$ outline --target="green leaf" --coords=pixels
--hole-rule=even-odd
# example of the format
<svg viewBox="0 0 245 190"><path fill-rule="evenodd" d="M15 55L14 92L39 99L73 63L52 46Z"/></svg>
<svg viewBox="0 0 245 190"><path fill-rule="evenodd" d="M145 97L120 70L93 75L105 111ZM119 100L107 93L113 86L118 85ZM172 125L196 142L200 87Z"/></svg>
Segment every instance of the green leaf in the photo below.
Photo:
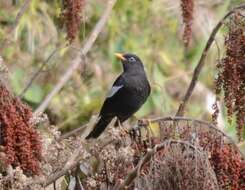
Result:
<svg viewBox="0 0 245 190"><path fill-rule="evenodd" d="M21 69L17 68L12 74L10 77L11 84L15 93L18 94L20 93L22 89L22 84L21 86L22 82L21 84L23 77L24 79L24 71Z"/></svg>
<svg viewBox="0 0 245 190"><path fill-rule="evenodd" d="M44 95L44 93L41 87L37 85L33 84L26 93L24 97L29 101L34 103L38 103L41 102L42 99Z"/></svg>

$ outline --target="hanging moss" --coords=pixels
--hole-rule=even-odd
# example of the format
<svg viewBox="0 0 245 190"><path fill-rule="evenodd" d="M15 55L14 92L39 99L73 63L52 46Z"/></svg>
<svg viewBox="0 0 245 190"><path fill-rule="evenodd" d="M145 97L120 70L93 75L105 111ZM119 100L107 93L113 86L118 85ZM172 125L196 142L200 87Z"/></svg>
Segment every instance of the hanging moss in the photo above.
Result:
<svg viewBox="0 0 245 190"><path fill-rule="evenodd" d="M81 20L81 16L82 8L84 7L85 1L83 0L64 0L63 3L62 19L64 24L66 28L67 35L67 39L70 43L74 40L77 35L79 31Z"/></svg>
<svg viewBox="0 0 245 190"><path fill-rule="evenodd" d="M243 16L236 15L232 16L228 24L228 33L225 39L226 55L222 58L217 65L218 72L218 76L216 82L216 94L219 96L222 90L224 91L224 97L225 105L227 109L227 113L231 120L232 115L234 114L236 118L236 123L237 133L240 141L244 132L245 124L245 116L244 118L245 112L245 20ZM216 119L217 115L217 108L216 106L214 118Z"/></svg>
<svg viewBox="0 0 245 190"><path fill-rule="evenodd" d="M192 0L181 0L182 15L183 19L184 27L184 31L183 38L185 47L187 47L189 44L191 38L192 32L193 13L194 11L194 1Z"/></svg>

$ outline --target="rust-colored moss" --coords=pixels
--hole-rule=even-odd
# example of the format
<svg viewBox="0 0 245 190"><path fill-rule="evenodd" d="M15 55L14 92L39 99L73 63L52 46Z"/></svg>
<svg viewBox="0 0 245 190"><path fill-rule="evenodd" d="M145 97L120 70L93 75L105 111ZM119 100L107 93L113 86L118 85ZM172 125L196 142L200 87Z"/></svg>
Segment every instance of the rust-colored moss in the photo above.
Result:
<svg viewBox="0 0 245 190"><path fill-rule="evenodd" d="M194 1L192 0L181 0L182 15L183 19L184 27L184 31L183 38L185 47L187 47L189 44L191 38L192 32L193 13L194 11Z"/></svg>
<svg viewBox="0 0 245 190"><path fill-rule="evenodd" d="M0 117L1 129L2 133L1 135L3 139L2 145L4 146L4 150L7 157L7 163L5 164L10 164L15 167L15 166L19 166L23 169L25 173L30 174L38 174L40 169L39 168L39 161L41 157L41 146L40 137L33 127L29 122L29 121L32 116L32 112L30 108L24 104L16 97L11 94L6 87L0 84Z"/></svg>
<svg viewBox="0 0 245 190"><path fill-rule="evenodd" d="M245 20L243 16L237 14L230 18L228 25L228 33L225 39L226 54L223 59L218 62L217 66L218 72L218 76L216 80L216 94L220 96L222 89L224 92L224 99L225 105L227 109L227 113L230 121L233 114L236 118L237 133L240 141L244 132L245 124L245 79ZM218 109L216 106L216 111Z"/></svg>
<svg viewBox="0 0 245 190"><path fill-rule="evenodd" d="M210 161L212 165L218 181L220 189L228 189L237 190L241 189L240 186L240 182L241 178L240 174L241 170L241 158L238 152L234 150L234 148L230 145L226 144L222 146L215 144L213 146L213 151L212 149Z"/></svg>
<svg viewBox="0 0 245 190"><path fill-rule="evenodd" d="M67 38L70 43L74 40L77 35L78 34L81 21L81 15L83 6L84 8L85 1L83 0L64 0L63 3L62 19L66 27L67 37Z"/></svg>
<svg viewBox="0 0 245 190"><path fill-rule="evenodd" d="M244 159L241 163L241 168L240 172L239 185L240 189L245 189L245 163Z"/></svg>

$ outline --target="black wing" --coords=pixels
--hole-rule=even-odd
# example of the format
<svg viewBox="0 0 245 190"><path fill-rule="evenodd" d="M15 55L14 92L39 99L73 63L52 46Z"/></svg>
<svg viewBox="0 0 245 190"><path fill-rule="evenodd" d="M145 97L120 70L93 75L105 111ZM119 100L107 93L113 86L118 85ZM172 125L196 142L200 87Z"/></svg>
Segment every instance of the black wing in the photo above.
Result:
<svg viewBox="0 0 245 190"><path fill-rule="evenodd" d="M122 75L120 75L113 84L111 89L107 95L107 96L104 102L100 112L100 116L107 115L115 116L113 115L115 114L114 112L115 108L114 107L116 103L114 97L119 95L121 90L123 90L125 83L124 79Z"/></svg>

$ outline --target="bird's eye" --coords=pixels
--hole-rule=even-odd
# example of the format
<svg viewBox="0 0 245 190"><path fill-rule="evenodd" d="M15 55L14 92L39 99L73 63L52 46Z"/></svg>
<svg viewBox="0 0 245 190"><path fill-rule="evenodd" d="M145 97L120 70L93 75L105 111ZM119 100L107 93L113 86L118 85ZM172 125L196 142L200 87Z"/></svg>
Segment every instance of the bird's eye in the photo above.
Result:
<svg viewBox="0 0 245 190"><path fill-rule="evenodd" d="M131 62L135 62L137 60L133 57L130 57L129 60Z"/></svg>

